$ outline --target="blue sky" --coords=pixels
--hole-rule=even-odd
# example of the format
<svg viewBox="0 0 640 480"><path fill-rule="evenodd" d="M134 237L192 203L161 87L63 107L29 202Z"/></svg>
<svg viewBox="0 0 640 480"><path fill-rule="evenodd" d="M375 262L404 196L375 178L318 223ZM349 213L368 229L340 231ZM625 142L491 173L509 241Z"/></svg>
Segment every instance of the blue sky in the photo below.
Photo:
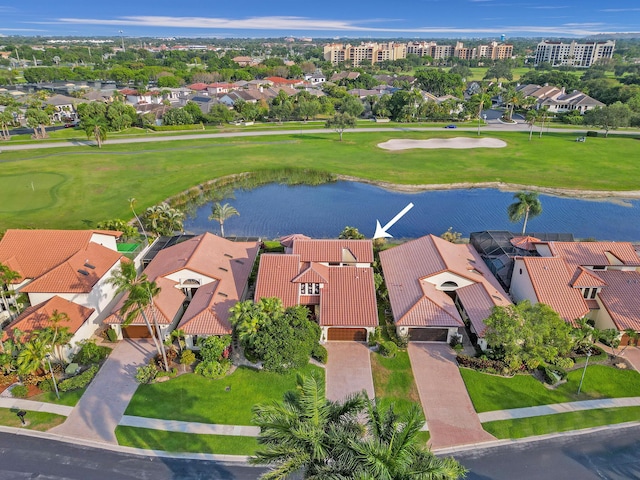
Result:
<svg viewBox="0 0 640 480"><path fill-rule="evenodd" d="M96 1L86 0L0 0L0 35L34 35L115 36L122 30L124 36L255 37L279 36L344 37L378 37L435 38L439 37L490 38L505 34L509 37L582 37L597 33L640 32L640 0L412 0L406 1L374 0L355 1L333 0L312 1L298 0L190 1L146 0L129 1L119 0Z"/></svg>

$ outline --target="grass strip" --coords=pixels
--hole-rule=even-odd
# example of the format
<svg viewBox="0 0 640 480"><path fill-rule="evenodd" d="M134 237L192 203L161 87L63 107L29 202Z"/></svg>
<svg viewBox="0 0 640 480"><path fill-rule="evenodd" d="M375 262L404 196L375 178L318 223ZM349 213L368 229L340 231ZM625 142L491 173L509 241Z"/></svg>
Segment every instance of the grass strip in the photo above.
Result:
<svg viewBox="0 0 640 480"><path fill-rule="evenodd" d="M31 430L40 431L47 431L52 428L61 424L66 420L65 416L44 412L28 411L24 418L28 425L22 426L21 421L17 415L18 409L12 408L0 408L0 425L12 427L26 428Z"/></svg>
<svg viewBox="0 0 640 480"><path fill-rule="evenodd" d="M160 450L170 452L205 453L212 454L241 455L254 455L258 444L257 439L252 437L217 435L193 434L178 432L173 432L126 426L118 426L115 431L116 437L119 445L143 449Z"/></svg>
<svg viewBox="0 0 640 480"><path fill-rule="evenodd" d="M387 358L377 353L371 353L371 362L373 379L376 398L385 409L389 404L394 404L396 412L403 413L409 410L412 405L416 404L420 405L420 400L417 388L415 383L408 353L400 350L394 358Z"/></svg>
<svg viewBox="0 0 640 480"><path fill-rule="evenodd" d="M640 420L640 407L622 407L618 408L599 409L565 413L518 419L495 421L483 423L483 428L497 438L502 439L512 439L574 430L579 429L608 425Z"/></svg>

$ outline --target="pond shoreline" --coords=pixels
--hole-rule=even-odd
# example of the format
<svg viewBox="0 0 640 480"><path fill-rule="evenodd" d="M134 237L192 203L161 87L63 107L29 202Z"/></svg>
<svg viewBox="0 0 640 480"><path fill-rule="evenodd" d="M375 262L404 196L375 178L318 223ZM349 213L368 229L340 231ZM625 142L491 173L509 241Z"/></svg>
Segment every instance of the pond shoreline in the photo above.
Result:
<svg viewBox="0 0 640 480"><path fill-rule="evenodd" d="M560 197L568 197L580 199L605 200L619 199L620 203L623 204L625 199L640 199L640 190L630 191L610 191L588 190L573 189L549 187L544 187L533 185L525 185L500 182L461 183L441 184L399 184L367 179L346 175L336 174L336 179L340 181L349 181L373 185L388 190L397 192L414 193L428 191L466 189L483 189L487 188L510 192L514 192L526 190Z"/></svg>

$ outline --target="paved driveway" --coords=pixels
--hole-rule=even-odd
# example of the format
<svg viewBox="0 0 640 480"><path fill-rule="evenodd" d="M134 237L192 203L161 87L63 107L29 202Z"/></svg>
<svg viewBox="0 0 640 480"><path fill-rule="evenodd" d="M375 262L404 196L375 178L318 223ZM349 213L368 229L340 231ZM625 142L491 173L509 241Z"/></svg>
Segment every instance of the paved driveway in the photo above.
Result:
<svg viewBox="0 0 640 480"><path fill-rule="evenodd" d="M479 419L470 399L458 368L453 350L447 345L431 343L410 343L408 349L413 372L430 433L430 446L435 449L471 444L495 440L493 436L483 430Z"/></svg>
<svg viewBox="0 0 640 480"><path fill-rule="evenodd" d="M633 367L636 371L640 372L640 348L633 346L629 346L620 355L620 357L625 359L631 363ZM601 345L601 347L606 348L605 352L609 353L612 348ZM626 347L621 347L620 350L624 349Z"/></svg>
<svg viewBox="0 0 640 480"><path fill-rule="evenodd" d="M52 429L52 433L107 443L117 444L114 431L121 419L128 404L138 385L135 379L136 368L146 363L153 355L155 348L151 340L140 339L132 340L122 340L115 348L72 412L64 423Z"/></svg>
<svg viewBox="0 0 640 480"><path fill-rule="evenodd" d="M371 369L370 350L362 343L345 341L347 342L328 342L324 345L328 351L328 359L326 367L326 395L329 400L337 401L342 400L350 394L365 390L371 399L375 396Z"/></svg>

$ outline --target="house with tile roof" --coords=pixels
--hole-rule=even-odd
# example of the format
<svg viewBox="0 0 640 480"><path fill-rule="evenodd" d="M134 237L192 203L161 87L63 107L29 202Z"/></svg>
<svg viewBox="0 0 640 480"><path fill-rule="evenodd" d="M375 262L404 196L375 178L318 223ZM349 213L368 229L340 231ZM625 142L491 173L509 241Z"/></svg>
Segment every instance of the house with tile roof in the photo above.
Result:
<svg viewBox="0 0 640 480"><path fill-rule="evenodd" d="M475 249L470 244L454 244L434 235L428 235L380 252L380 259L386 283L394 321L399 335L408 336L410 341L430 341L449 342L459 334L459 330L467 325L476 337L478 345L483 349L487 347L484 337L486 326L483 321L490 316L495 306L506 306L512 304L508 296Z"/></svg>
<svg viewBox="0 0 640 480"><path fill-rule="evenodd" d="M543 86L529 84L516 86L516 91L522 93L524 97L534 97L536 100L536 109L546 108L550 113L563 113L577 111L582 114L591 109L605 107L604 103L597 100L578 90L574 90L571 92L566 92L564 87L561 88L547 85Z"/></svg>
<svg viewBox="0 0 640 480"><path fill-rule="evenodd" d="M9 229L0 242L0 262L20 274L13 284L14 291L27 295L31 306L8 326L8 331L19 324L21 330L40 323L33 321L34 315L40 319L44 313L50 313L55 309L74 317L76 332L72 340L72 347L80 341L91 336L109 312L116 292L108 280L124 258L117 250L116 240L121 236L121 232L93 230L15 230ZM76 324L79 317L83 319L83 324Z"/></svg>
<svg viewBox="0 0 640 480"><path fill-rule="evenodd" d="M187 344L190 348L195 348L198 337L233 333L229 320L229 309L247 296L247 285L259 248L258 242L233 242L210 233L204 233L160 251L144 270L145 274L160 287L160 292L154 300L154 308L147 308L147 318L152 319L154 314L162 335L166 336L177 327L185 332ZM123 338L137 338L150 336L143 318L140 314L126 327L121 327L125 319L119 314L126 297L122 298L106 321Z"/></svg>
<svg viewBox="0 0 640 480"><path fill-rule="evenodd" d="M322 329L321 341L366 341L378 324L377 308L372 264L373 252L371 240L316 240L300 235L291 235L280 239L285 249L285 254L263 254L260 259L254 301L274 297L280 298L285 308L300 305L305 305Z"/></svg>
<svg viewBox="0 0 640 480"><path fill-rule="evenodd" d="M625 242L532 242L540 256L516 257L511 282L511 294L516 301L527 299L533 303L540 302L548 305L560 314L566 322L576 325L576 319L587 318L594 322L595 327L601 329L615 329L619 331L624 345L628 341L623 332L628 329L640 332L640 258L631 243Z"/></svg>

